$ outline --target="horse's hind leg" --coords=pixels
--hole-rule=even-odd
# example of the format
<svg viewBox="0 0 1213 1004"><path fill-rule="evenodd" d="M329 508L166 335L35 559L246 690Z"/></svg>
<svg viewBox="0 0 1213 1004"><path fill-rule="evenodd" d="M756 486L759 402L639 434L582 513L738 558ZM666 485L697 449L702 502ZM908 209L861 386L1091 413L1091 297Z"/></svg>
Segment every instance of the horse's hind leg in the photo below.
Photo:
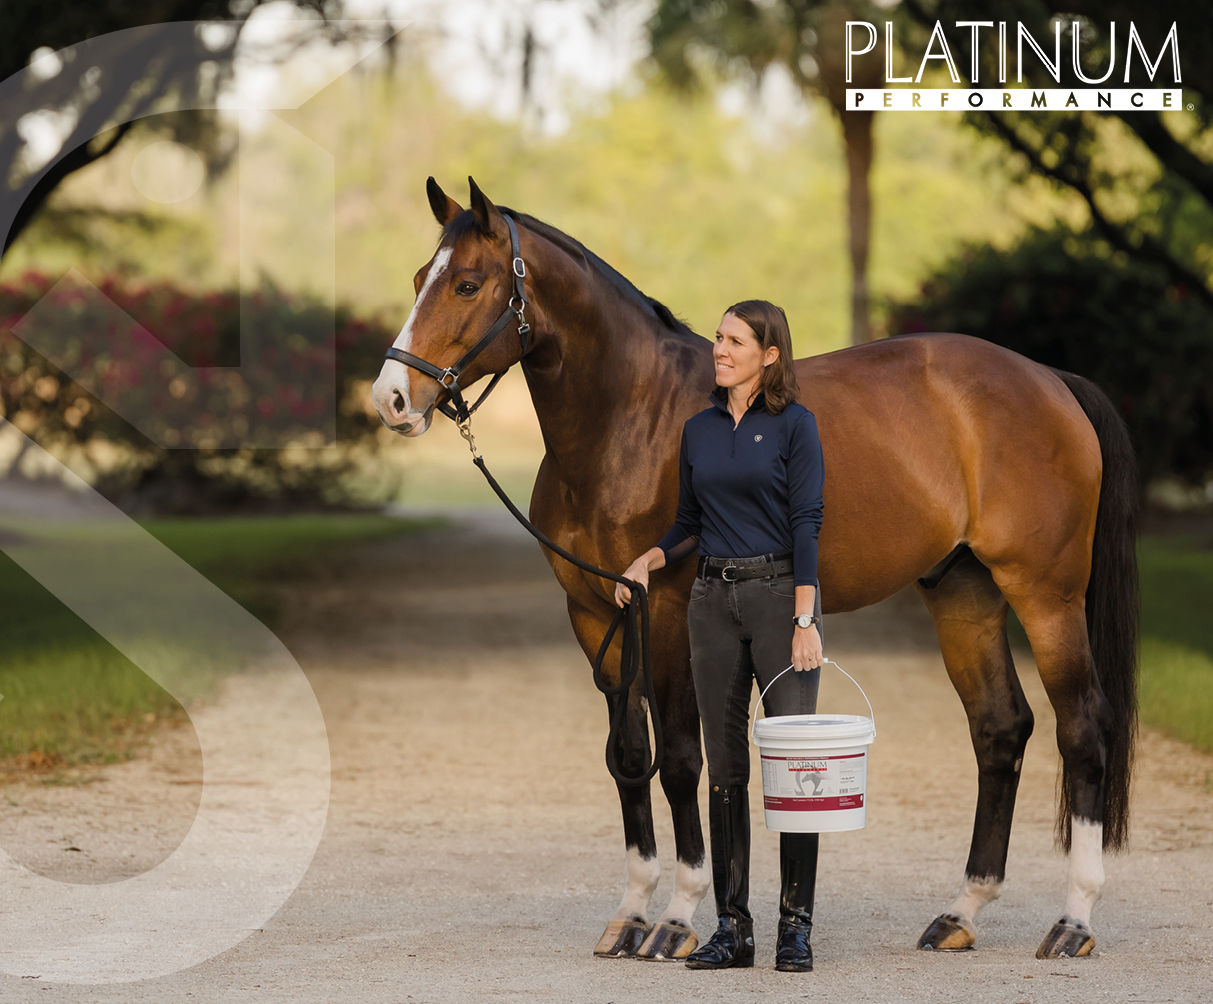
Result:
<svg viewBox="0 0 1213 1004"><path fill-rule="evenodd" d="M969 552L932 587L920 580L918 588L934 619L947 671L965 707L978 766L978 797L971 847L960 896L928 926L918 942L919 949L954 950L970 948L976 940L975 918L983 907L999 896L1004 878L1010 831L1025 746L1033 728L1033 717L1015 671L1006 635L1007 603L988 570Z"/></svg>
<svg viewBox="0 0 1213 1004"><path fill-rule="evenodd" d="M1089 954L1096 944L1090 924L1092 908L1101 894L1104 882L1103 858L1106 768L1109 732L1114 715L1095 674L1089 643L1083 599L1060 601L1056 592L1044 589L1018 596L1008 588L1008 595L1032 644L1040 676L1057 717L1057 742L1064 770L1059 822L1059 839L1070 852L1068 892L1061 918L1055 923L1037 950L1039 958L1075 957Z"/></svg>

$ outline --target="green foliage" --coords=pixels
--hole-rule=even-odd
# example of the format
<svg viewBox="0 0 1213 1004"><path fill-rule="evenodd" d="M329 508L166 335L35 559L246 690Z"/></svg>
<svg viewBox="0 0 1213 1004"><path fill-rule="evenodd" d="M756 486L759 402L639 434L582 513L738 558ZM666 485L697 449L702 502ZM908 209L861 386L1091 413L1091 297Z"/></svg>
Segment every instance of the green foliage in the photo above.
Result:
<svg viewBox="0 0 1213 1004"><path fill-rule="evenodd" d="M0 551L0 635L4 641L0 663L0 761L36 753L35 764L47 757L51 763L111 762L131 756L155 718L184 718L179 703ZM152 534L258 616L272 624L277 612L266 579L290 574L342 544L402 534L433 524L380 517L303 515L283 518L163 519L145 521L144 526Z"/></svg>
<svg viewBox="0 0 1213 1004"><path fill-rule="evenodd" d="M331 282L292 226L321 212L334 190L298 169L300 148L316 143L334 155L337 213L336 296L362 317L382 315L393 337L414 300L413 275L432 256L439 234L425 196L425 177L432 175L465 206L469 173L493 201L538 216L577 238L649 294L663 301L701 333L714 330L724 305L749 297L768 298L787 309L798 355L834 350L848 343L849 320L845 171L841 131L827 103L810 95L806 107L787 119L747 107L745 116L723 111L714 91L684 100L655 81L582 108L565 134L548 136L462 108L441 94L421 64L402 57L395 76L348 73L296 111L279 113L290 125L242 139L238 176L264 210L256 217L258 266L282 290L299 291ZM960 130L955 115L876 115L873 175L872 290L877 297L915 289L923 273L966 240L1008 241L1022 228L1021 217L1051 221L1060 202L1035 181L1017 190L1005 177L1001 145ZM236 268L224 214L235 199L235 172L178 208L136 203L167 224L154 232L115 220L91 233L90 247L64 244L59 232L37 220L5 260L1 275L15 283L22 268L35 268L57 277L72 266L100 286L117 256L126 255L139 277L187 288L234 285ZM65 185L51 207L107 207L115 198L131 153L124 147ZM208 248L206 268L186 267L183 246Z"/></svg>
<svg viewBox="0 0 1213 1004"><path fill-rule="evenodd" d="M1043 363L1086 376L1098 384L1119 407L1128 424L1145 478L1171 473L1200 481L1213 471L1213 308L1181 283L1172 282L1165 268L1141 264L1091 236L1060 229L1032 231L1010 251L974 246L948 263L923 285L919 298L894 305L890 313L891 332L954 331L986 338Z"/></svg>

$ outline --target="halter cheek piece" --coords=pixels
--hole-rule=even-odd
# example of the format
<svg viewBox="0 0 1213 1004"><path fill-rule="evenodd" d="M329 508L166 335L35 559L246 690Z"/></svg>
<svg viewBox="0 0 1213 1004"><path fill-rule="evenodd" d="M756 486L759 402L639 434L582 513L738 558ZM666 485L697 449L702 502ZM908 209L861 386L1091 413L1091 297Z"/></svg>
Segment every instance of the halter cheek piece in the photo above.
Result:
<svg viewBox="0 0 1213 1004"><path fill-rule="evenodd" d="M513 292L506 307L496 321L474 346L449 367L441 368L411 353L392 347L386 351L385 356L418 370L436 380L448 392L449 402L437 406L443 414L460 424L466 423L503 377L506 371L498 372L470 408L462 395L458 378L471 363L504 329L513 317L517 317L519 337L523 356L527 355L531 328L524 315L525 306L529 302L524 292L525 264L520 255L520 246L516 225L512 218L503 214L509 231L512 255Z"/></svg>

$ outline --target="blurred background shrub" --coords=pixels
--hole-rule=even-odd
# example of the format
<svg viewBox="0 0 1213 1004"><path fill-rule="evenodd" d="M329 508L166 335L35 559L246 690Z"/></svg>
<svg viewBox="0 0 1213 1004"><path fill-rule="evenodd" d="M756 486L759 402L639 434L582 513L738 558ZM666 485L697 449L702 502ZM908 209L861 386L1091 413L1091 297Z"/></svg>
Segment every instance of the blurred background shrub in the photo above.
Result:
<svg viewBox="0 0 1213 1004"><path fill-rule="evenodd" d="M89 378L72 382L10 330L53 286L49 277L33 272L0 286L0 414L50 452L68 460L100 490L132 512L183 512L376 504L392 497L399 487L399 469L372 464L380 423L370 408L368 389L393 334L378 318L357 318L345 307L336 314L336 374L332 374L333 316L310 298L264 282L243 304L235 291L190 292L164 280L149 284L111 279L101 282L100 291L144 329L120 362L105 350L113 333L107 316L98 316L90 302L57 304L76 331L87 333L72 346L76 362ZM179 441L183 449L160 448L83 387L83 383L118 394L164 425L161 440ZM296 443L288 448L220 448L225 438L242 439L252 426L265 426L288 439L297 425ZM335 379L337 444L317 449L309 423L331 406ZM242 308L245 322L272 346L242 361L239 340ZM13 458L18 472L37 477L37 470L22 470L22 458ZM166 348L174 357L156 364Z"/></svg>

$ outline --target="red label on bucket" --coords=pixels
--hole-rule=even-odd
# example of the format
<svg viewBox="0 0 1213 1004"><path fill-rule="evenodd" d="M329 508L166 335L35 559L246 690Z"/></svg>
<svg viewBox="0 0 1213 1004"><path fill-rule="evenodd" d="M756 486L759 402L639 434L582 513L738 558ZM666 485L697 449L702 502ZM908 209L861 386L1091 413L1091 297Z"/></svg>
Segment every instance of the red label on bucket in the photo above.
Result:
<svg viewBox="0 0 1213 1004"><path fill-rule="evenodd" d="M782 811L828 811L860 808L864 807L864 794L842 796L813 798L764 796L764 808Z"/></svg>

